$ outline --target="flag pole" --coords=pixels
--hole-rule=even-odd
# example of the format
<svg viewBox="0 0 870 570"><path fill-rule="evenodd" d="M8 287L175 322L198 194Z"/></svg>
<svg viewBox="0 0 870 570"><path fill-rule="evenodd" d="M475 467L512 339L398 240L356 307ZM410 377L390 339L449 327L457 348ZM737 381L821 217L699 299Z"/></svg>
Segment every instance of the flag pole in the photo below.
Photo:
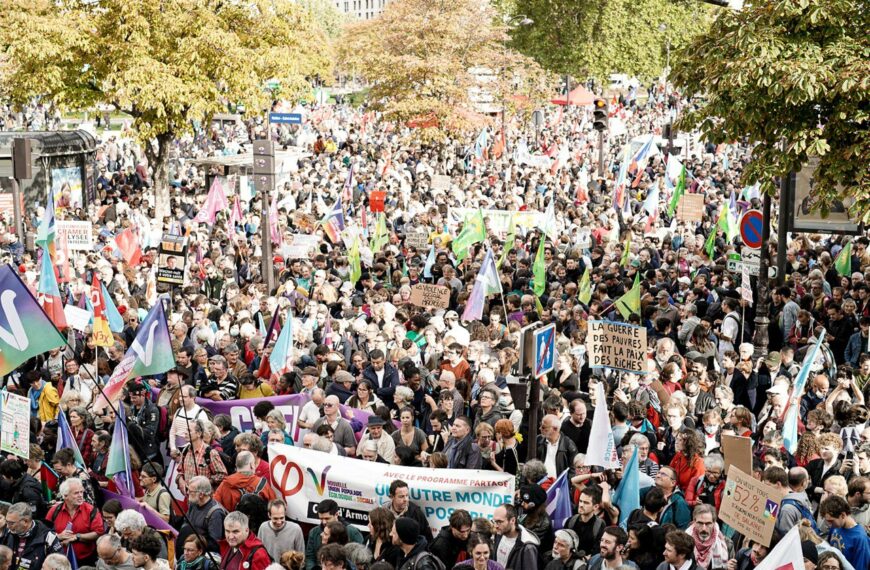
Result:
<svg viewBox="0 0 870 570"><path fill-rule="evenodd" d="M506 301L501 281L500 268L496 267L496 271L498 275L499 281L500 296L501 298L503 311L505 319L504 325L507 329L509 323L509 319L508 314L506 308ZM490 251L492 251L492 247L491 242L488 237L485 242Z"/></svg>
<svg viewBox="0 0 870 570"><path fill-rule="evenodd" d="M157 477L159 484L168 492L170 499L176 510L180 513L184 520L191 528L196 536L205 544L207 544L206 538L192 523L188 517L187 513L180 502L173 494L168 485L162 477ZM113 402L108 398L99 382L84 366L83 369L89 375L110 408L115 414L115 418L120 418L118 411ZM158 473L164 470L161 466L158 472L157 466L141 449L136 448L138 443L134 437L134 441L127 443L136 449L135 450L144 464L148 465ZM206 549L205 553L209 559L216 567L219 566L210 551ZM125 417L120 420L129 434L128 421ZM65 338L65 343L68 348L73 349Z"/></svg>

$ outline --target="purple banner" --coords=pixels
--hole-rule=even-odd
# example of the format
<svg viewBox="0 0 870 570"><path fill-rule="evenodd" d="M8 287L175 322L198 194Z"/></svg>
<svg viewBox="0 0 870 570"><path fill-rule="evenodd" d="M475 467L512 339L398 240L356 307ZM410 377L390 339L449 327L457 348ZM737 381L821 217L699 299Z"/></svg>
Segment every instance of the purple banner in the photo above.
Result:
<svg viewBox="0 0 870 570"><path fill-rule="evenodd" d="M230 416L233 425L242 432L249 432L253 430L254 424L253 407L261 401L268 401L274 404L275 408L283 412L287 425L287 430L292 436L294 441L298 441L302 434L302 429L298 425L297 420L304 405L310 401L310 397L306 395L295 394L289 395L237 400L219 401L197 398L196 403L207 410L211 411L213 415L226 414ZM355 432L361 431L367 424L369 412L341 405L340 410L341 415L351 423Z"/></svg>
<svg viewBox="0 0 870 570"><path fill-rule="evenodd" d="M141 504L134 499L111 492L107 490L103 489L103 495L105 500L115 499L119 501L124 509L128 509L136 511L142 514L146 521L147 525L159 531L166 531L171 532L173 536L178 536L178 531L172 527L151 509Z"/></svg>

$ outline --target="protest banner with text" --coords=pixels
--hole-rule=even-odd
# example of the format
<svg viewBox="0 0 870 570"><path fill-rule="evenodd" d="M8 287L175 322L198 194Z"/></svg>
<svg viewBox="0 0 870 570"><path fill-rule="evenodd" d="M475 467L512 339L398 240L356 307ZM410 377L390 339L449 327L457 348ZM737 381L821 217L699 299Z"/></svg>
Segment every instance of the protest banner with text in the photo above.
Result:
<svg viewBox="0 0 870 570"><path fill-rule="evenodd" d="M596 321L589 320L586 341L590 368L608 368L641 374L647 374L647 333L644 327L602 320Z"/></svg>
<svg viewBox="0 0 870 570"><path fill-rule="evenodd" d="M785 494L772 485L764 483L743 472L732 463L727 472L727 479L719 513L720 518L748 539L766 546L770 545L781 503Z"/></svg>
<svg viewBox="0 0 870 570"><path fill-rule="evenodd" d="M421 507L434 534L449 523L449 516L457 509L466 509L473 518L482 517L491 519L496 508L513 500L515 477L507 473L477 470L432 469L400 466L332 455L308 449L273 443L269 445L269 457L272 480L279 494L287 502L287 518L295 521L319 524L316 509L317 504L324 499L334 499L338 504L341 516L362 529L367 527L370 511L389 502L389 487L392 481L400 479L409 484L411 500Z"/></svg>

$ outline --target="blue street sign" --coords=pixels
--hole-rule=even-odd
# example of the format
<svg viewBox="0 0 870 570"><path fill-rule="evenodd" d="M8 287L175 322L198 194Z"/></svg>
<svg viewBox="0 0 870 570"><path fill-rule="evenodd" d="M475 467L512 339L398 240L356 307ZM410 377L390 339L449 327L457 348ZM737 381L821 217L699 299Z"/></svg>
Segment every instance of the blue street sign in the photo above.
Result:
<svg viewBox="0 0 870 570"><path fill-rule="evenodd" d="M269 122L275 124L302 124L302 115L299 113L269 113Z"/></svg>
<svg viewBox="0 0 870 570"><path fill-rule="evenodd" d="M538 378L548 373L554 369L555 361L555 323L548 326L534 331L534 335L535 359L533 369L534 378Z"/></svg>

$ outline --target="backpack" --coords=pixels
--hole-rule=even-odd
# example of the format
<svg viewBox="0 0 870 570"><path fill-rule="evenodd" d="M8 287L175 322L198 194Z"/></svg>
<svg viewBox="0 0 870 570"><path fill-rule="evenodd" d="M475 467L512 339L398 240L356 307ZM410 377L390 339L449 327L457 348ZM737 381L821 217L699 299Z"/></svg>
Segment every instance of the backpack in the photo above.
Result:
<svg viewBox="0 0 870 570"><path fill-rule="evenodd" d="M439 558L435 556L431 553L427 551L422 551L416 555L410 563L409 568L412 570L414 570L423 559L427 557L433 562L437 570L446 570L446 566Z"/></svg>
<svg viewBox="0 0 870 570"><path fill-rule="evenodd" d="M165 406L158 406L159 414L159 418L157 432L156 434L158 441L163 442L168 440L171 423L169 416L168 408Z"/></svg>
<svg viewBox="0 0 870 570"><path fill-rule="evenodd" d="M603 533L603 530L606 526L604 521L599 517L595 515L593 524L592 533L593 536L597 536L601 533ZM567 520L562 528L574 530L574 527L580 519L580 514L575 514Z"/></svg>
<svg viewBox="0 0 870 570"><path fill-rule="evenodd" d="M812 528L815 533L820 536L823 536L821 531L818 526L812 513L805 505L792 498L786 498L781 501L780 510L787 505L792 505L799 511L802 518L810 522Z"/></svg>
<svg viewBox="0 0 870 570"><path fill-rule="evenodd" d="M239 502L247 497L252 496L260 497L261 499L260 494L265 487L267 483L267 479L261 476L260 481L256 487L253 491L249 491L243 487L237 487L237 489L240 493L240 497Z"/></svg>

